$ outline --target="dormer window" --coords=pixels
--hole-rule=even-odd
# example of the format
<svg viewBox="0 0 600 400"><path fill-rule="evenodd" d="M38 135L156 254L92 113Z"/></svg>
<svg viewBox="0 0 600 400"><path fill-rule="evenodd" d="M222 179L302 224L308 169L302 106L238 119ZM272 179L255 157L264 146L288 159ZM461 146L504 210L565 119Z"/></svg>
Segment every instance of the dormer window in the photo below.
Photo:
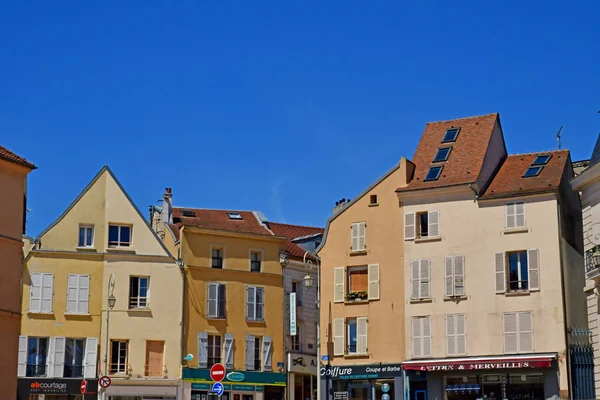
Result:
<svg viewBox="0 0 600 400"><path fill-rule="evenodd" d="M182 216L187 217L194 217L196 216L195 211L191 210L182 210L181 212Z"/></svg>
<svg viewBox="0 0 600 400"><path fill-rule="evenodd" d="M551 157L551 155L539 155L541 156L537 156L533 163L530 165L535 166L542 166L547 164Z"/></svg>
<svg viewBox="0 0 600 400"><path fill-rule="evenodd" d="M449 128L451 129L447 129L447 130L442 141L442 143L455 142L459 133L460 129L461 128Z"/></svg>
<svg viewBox="0 0 600 400"><path fill-rule="evenodd" d="M523 176L525 178L529 177L533 177L538 176L541 171L543 168L543 166L532 166L528 168Z"/></svg>
<svg viewBox="0 0 600 400"><path fill-rule="evenodd" d="M425 181L434 181L439 179L443 166L438 166L434 167L431 167L428 172L424 180Z"/></svg>
<svg viewBox="0 0 600 400"><path fill-rule="evenodd" d="M447 161L451 150L451 147L445 147L443 148L439 148L433 160L433 162L442 162Z"/></svg>
<svg viewBox="0 0 600 400"><path fill-rule="evenodd" d="M229 218L229 219L236 220L242 220L242 217L240 213L231 212L227 214Z"/></svg>

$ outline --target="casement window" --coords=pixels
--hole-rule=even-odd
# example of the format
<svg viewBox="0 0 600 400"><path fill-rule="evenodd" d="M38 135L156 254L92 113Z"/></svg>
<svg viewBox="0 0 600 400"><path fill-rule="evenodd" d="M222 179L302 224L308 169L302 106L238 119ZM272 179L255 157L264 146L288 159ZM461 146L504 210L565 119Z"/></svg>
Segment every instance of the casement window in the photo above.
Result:
<svg viewBox="0 0 600 400"><path fill-rule="evenodd" d="M361 266L357 267L347 267L347 288L348 288L346 296L347 296L347 300L366 300L368 293L368 271L367 266Z"/></svg>
<svg viewBox="0 0 600 400"><path fill-rule="evenodd" d="M347 318L346 321L347 333L346 354L357 354L357 322L356 318Z"/></svg>
<svg viewBox="0 0 600 400"><path fill-rule="evenodd" d="M430 290L430 259L411 260L411 299L415 300L424 299L428 299L431 297Z"/></svg>
<svg viewBox="0 0 600 400"><path fill-rule="evenodd" d="M47 368L48 360L47 360L49 348L49 338L45 337L31 337L23 336L25 343L24 351L26 360L22 369L20 364L19 372L19 376L36 377L42 377L47 376ZM21 346L22 342L20 340L20 347L19 352L23 351ZM23 373L23 368L25 371L25 373Z"/></svg>
<svg viewBox="0 0 600 400"><path fill-rule="evenodd" d="M164 355L165 341L146 340L146 353L145 376L152 377L163 377L165 374L164 359Z"/></svg>
<svg viewBox="0 0 600 400"><path fill-rule="evenodd" d="M295 352L302 352L302 344L301 346L302 341L301 338L302 330L300 325L297 325L296 330L296 335L291 335L291 350Z"/></svg>
<svg viewBox="0 0 600 400"><path fill-rule="evenodd" d="M86 339L80 339L66 338L64 368L64 377L73 378L83 378L84 374L85 343Z"/></svg>
<svg viewBox="0 0 600 400"><path fill-rule="evenodd" d="M95 378L97 369L97 350L98 338L76 339L61 337L42 338L38 337L19 336L18 361L18 369L17 373L19 377L44 377L53 378L72 377Z"/></svg>
<svg viewBox="0 0 600 400"><path fill-rule="evenodd" d="M453 356L466 355L466 316L463 314L455 314L451 315L446 315L446 347L448 356Z"/></svg>
<svg viewBox="0 0 600 400"><path fill-rule="evenodd" d="M358 354L356 355L367 354L368 350L368 319L365 317L359 317L355 318L336 318L333 325L334 347L334 355L339 356L347 354L350 355Z"/></svg>
<svg viewBox="0 0 600 400"><path fill-rule="evenodd" d="M87 315L89 312L89 289L90 279L89 275L75 274L68 274L68 281L67 302L66 313L69 314L80 314Z"/></svg>
<svg viewBox="0 0 600 400"><path fill-rule="evenodd" d="M272 367L272 342L271 337L266 336L262 337L258 336L248 335L246 337L246 370L251 371L271 371Z"/></svg>
<svg viewBox="0 0 600 400"><path fill-rule="evenodd" d="M221 269L223 268L224 254L224 249L221 247L211 247L211 264L212 268Z"/></svg>
<svg viewBox="0 0 600 400"><path fill-rule="evenodd" d="M366 250L366 223L364 222L351 223L351 252L360 252Z"/></svg>
<svg viewBox="0 0 600 400"><path fill-rule="evenodd" d="M221 363L222 357L222 337L219 335L208 335L208 368L215 364Z"/></svg>
<svg viewBox="0 0 600 400"><path fill-rule="evenodd" d="M110 345L110 357L109 374L126 374L128 371L128 340L111 340Z"/></svg>
<svg viewBox="0 0 600 400"><path fill-rule="evenodd" d="M226 288L225 284L213 283L208 283L207 288L207 318L222 319L226 318Z"/></svg>
<svg viewBox="0 0 600 400"><path fill-rule="evenodd" d="M528 353L533 352L533 339L532 316L532 312L526 311L528 312L519 312L503 313L503 320L504 346L504 353Z"/></svg>
<svg viewBox="0 0 600 400"><path fill-rule="evenodd" d="M526 226L525 213L525 202L511 202L506 204L505 208L506 218L506 229L510 229L523 228Z"/></svg>
<svg viewBox="0 0 600 400"><path fill-rule="evenodd" d="M409 240L431 238L436 238L440 236L440 220L439 211L433 210L434 211L429 211L413 213L405 213L404 218L404 230L405 240Z"/></svg>
<svg viewBox="0 0 600 400"><path fill-rule="evenodd" d="M253 272L261 272L263 254L262 251L258 251L252 250L250 252L250 271Z"/></svg>
<svg viewBox="0 0 600 400"><path fill-rule="evenodd" d="M94 243L94 225L79 225L79 236L78 247L82 248L87 247L93 247Z"/></svg>
<svg viewBox="0 0 600 400"><path fill-rule="evenodd" d="M412 347L413 357L417 358L424 357L430 357L432 354L432 339L431 334L432 330L431 323L431 316L424 316L422 317L412 317Z"/></svg>
<svg viewBox="0 0 600 400"><path fill-rule="evenodd" d="M132 240L132 227L129 225L124 225L110 224L108 234L109 234L108 245L110 247L127 247L131 246Z"/></svg>
<svg viewBox="0 0 600 400"><path fill-rule="evenodd" d="M129 302L129 309L145 308L149 308L149 299L150 295L149 284L149 277L131 276L130 279Z"/></svg>
<svg viewBox="0 0 600 400"><path fill-rule="evenodd" d="M445 296L448 297L461 296L465 295L465 260L464 256L457 255L459 256L449 256L445 257Z"/></svg>
<svg viewBox="0 0 600 400"><path fill-rule="evenodd" d="M264 321L264 288L260 287L250 286L246 286L246 321Z"/></svg>
<svg viewBox="0 0 600 400"><path fill-rule="evenodd" d="M302 305L302 291L303 283L300 281L293 281L292 284L292 288L291 293L295 293L296 295L296 305L299 307L303 306Z"/></svg>
<svg viewBox="0 0 600 400"><path fill-rule="evenodd" d="M233 369L234 351L234 338L233 334L225 334L222 341L220 336L209 336L207 332L198 332L198 368L210 368L213 364L223 362L227 369Z"/></svg>
<svg viewBox="0 0 600 400"><path fill-rule="evenodd" d="M30 299L29 312L36 313L52 313L53 291L53 273L31 273Z"/></svg>
<svg viewBox="0 0 600 400"><path fill-rule="evenodd" d="M540 265L539 252L536 248L531 250L515 251L495 254L495 267L496 293L502 293L520 291L535 291L540 290Z"/></svg>
<svg viewBox="0 0 600 400"><path fill-rule="evenodd" d="M378 300L380 297L380 269L379 264L370 264L366 266L350 267L338 267L334 268L334 302L338 302L362 300ZM346 280L348 283L346 286Z"/></svg>

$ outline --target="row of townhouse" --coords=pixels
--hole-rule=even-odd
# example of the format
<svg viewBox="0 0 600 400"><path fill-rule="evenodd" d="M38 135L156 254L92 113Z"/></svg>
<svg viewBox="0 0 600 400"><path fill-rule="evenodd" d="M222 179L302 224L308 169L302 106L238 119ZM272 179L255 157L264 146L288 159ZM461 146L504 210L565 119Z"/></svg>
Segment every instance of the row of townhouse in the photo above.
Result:
<svg viewBox="0 0 600 400"><path fill-rule="evenodd" d="M440 399L528 399L595 398L586 383L590 381L589 349L582 333L587 332L583 261L582 214L580 199L569 183L574 176L569 150L508 155L498 113L427 124L411 162L404 159L352 201L339 201L329 221L318 254L322 261L322 282L320 320L324 333L321 350L327 360L320 369L323 399L341 398L413 400Z"/></svg>
<svg viewBox="0 0 600 400"><path fill-rule="evenodd" d="M317 382L316 338L316 287L305 284L316 279L314 251L322 239L323 229L268 222L260 212L173 207L171 189L166 189L161 206L150 206L150 223L146 220L108 167L104 167L58 219L34 239L26 238L23 245L22 293L20 331L14 340L15 357L7 370L18 377L17 399L22 400L146 400L205 400L217 398L211 391L210 367L220 362L227 368L222 398L226 400L315 399Z"/></svg>

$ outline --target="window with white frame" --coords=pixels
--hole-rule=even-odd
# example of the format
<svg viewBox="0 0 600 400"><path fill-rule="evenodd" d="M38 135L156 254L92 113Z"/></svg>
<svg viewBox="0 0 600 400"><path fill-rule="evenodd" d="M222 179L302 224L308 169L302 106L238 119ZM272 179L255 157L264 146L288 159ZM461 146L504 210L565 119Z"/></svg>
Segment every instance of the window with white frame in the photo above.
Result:
<svg viewBox="0 0 600 400"><path fill-rule="evenodd" d="M302 352L302 345L301 334L302 330L301 325L297 324L296 331L296 335L292 335L291 338L291 350L295 352Z"/></svg>
<svg viewBox="0 0 600 400"><path fill-rule="evenodd" d="M528 353L533 352L533 335L532 314L529 310L524 312L512 312L503 314L504 353Z"/></svg>
<svg viewBox="0 0 600 400"><path fill-rule="evenodd" d="M83 314L85 315L89 313L89 287L90 279L89 275L77 274L68 274L68 281L67 303L66 314Z"/></svg>
<svg viewBox="0 0 600 400"><path fill-rule="evenodd" d="M52 313L53 291L53 273L39 273L35 272L30 275L31 279L30 290L30 297L29 312L36 313Z"/></svg>
<svg viewBox="0 0 600 400"><path fill-rule="evenodd" d="M501 253L496 253L495 258L496 293L501 293L523 291L536 291L540 289L540 262L539 251L536 249L512 251Z"/></svg>
<svg viewBox="0 0 600 400"><path fill-rule="evenodd" d="M430 260L428 259L411 260L411 299L415 300L424 299L428 299L431 297L430 288Z"/></svg>
<svg viewBox="0 0 600 400"><path fill-rule="evenodd" d="M45 337L27 337L27 353L26 376L29 377L43 377L47 375L47 359L49 347L48 342L49 338Z"/></svg>
<svg viewBox="0 0 600 400"><path fill-rule="evenodd" d="M466 355L466 316L463 314L454 314L450 315L446 315L446 339L447 355L452 356Z"/></svg>
<svg viewBox="0 0 600 400"><path fill-rule="evenodd" d="M351 224L351 251L356 252L365 251L366 247L366 222L357 222Z"/></svg>
<svg viewBox="0 0 600 400"><path fill-rule="evenodd" d="M423 239L430 238L436 238L440 237L440 213L436 209L431 211L425 211L413 213L405 213L404 218L404 232L405 240Z"/></svg>
<svg viewBox="0 0 600 400"><path fill-rule="evenodd" d="M212 268L221 269L223 268L224 253L224 249L221 247L212 246L211 251L211 264Z"/></svg>
<svg viewBox="0 0 600 400"><path fill-rule="evenodd" d="M149 286L149 277L137 276L131 276L130 281L129 309L145 308L149 308L149 293L150 295Z"/></svg>
<svg viewBox="0 0 600 400"><path fill-rule="evenodd" d="M78 247L93 247L94 241L94 225L79 225L79 236Z"/></svg>
<svg viewBox="0 0 600 400"><path fill-rule="evenodd" d="M110 362L109 371L110 374L124 374L128 372L128 340L111 340Z"/></svg>
<svg viewBox="0 0 600 400"><path fill-rule="evenodd" d="M253 272L261 272L262 258L262 251L257 251L251 250L250 253L250 271Z"/></svg>
<svg viewBox="0 0 600 400"><path fill-rule="evenodd" d="M458 255L456 256L449 256L445 257L445 297L464 296L465 294L465 261L464 256Z"/></svg>
<svg viewBox="0 0 600 400"><path fill-rule="evenodd" d="M108 247L127 247L131 246L132 240L132 227L129 225L125 225L109 224L109 234Z"/></svg>
<svg viewBox="0 0 600 400"><path fill-rule="evenodd" d="M347 333L346 354L357 354L357 322L356 318L347 318L346 321Z"/></svg>
<svg viewBox="0 0 600 400"><path fill-rule="evenodd" d="M207 289L207 318L222 319L226 318L226 288L225 284L213 283L209 283Z"/></svg>
<svg viewBox="0 0 600 400"><path fill-rule="evenodd" d="M208 335L208 365L209 367L217 363L221 363L222 357L222 337L219 335Z"/></svg>
<svg viewBox="0 0 600 400"><path fill-rule="evenodd" d="M248 286L246 288L246 321L264 321L264 287Z"/></svg>
<svg viewBox="0 0 600 400"><path fill-rule="evenodd" d="M523 228L526 226L525 213L525 202L511 202L506 204L505 208L506 218L506 229L512 229Z"/></svg>
<svg viewBox="0 0 600 400"><path fill-rule="evenodd" d="M432 338L431 334L432 330L431 323L431 316L412 317L412 345L413 357L417 358L424 357L430 357L432 354Z"/></svg>

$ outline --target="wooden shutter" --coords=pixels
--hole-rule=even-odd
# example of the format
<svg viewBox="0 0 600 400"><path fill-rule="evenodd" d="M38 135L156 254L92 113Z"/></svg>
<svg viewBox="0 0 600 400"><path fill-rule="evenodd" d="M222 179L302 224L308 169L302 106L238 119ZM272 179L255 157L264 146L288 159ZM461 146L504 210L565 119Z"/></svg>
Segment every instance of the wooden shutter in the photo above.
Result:
<svg viewBox="0 0 600 400"><path fill-rule="evenodd" d="M263 339L263 370L266 371L271 371L272 369L272 340L270 336L264 336Z"/></svg>
<svg viewBox="0 0 600 400"><path fill-rule="evenodd" d="M450 297L454 295L454 258L451 256L447 256L445 259L445 296ZM452 353L447 353L450 354Z"/></svg>
<svg viewBox="0 0 600 400"><path fill-rule="evenodd" d="M86 339L84 357L84 378L89 379L95 379L97 375L97 360L98 342L98 338L91 337Z"/></svg>
<svg viewBox="0 0 600 400"><path fill-rule="evenodd" d="M150 376L157 377L164 375L164 353L165 341L155 341L147 340L146 343L146 376Z"/></svg>
<svg viewBox="0 0 600 400"><path fill-rule="evenodd" d="M53 376L54 370L54 355L55 341L55 337L52 337L48 338L48 345L46 357L46 377L51 378L55 376ZM39 347L39 339L40 341L39 337L37 341Z"/></svg>
<svg viewBox="0 0 600 400"><path fill-rule="evenodd" d="M255 347L255 337L252 335L246 335L246 370L251 371L255 370L254 369L254 365L255 353L254 355Z"/></svg>
<svg viewBox="0 0 600 400"><path fill-rule="evenodd" d="M368 267L368 300L376 300L380 298L380 269L379 264L369 264Z"/></svg>
<svg viewBox="0 0 600 400"><path fill-rule="evenodd" d="M360 354L367 354L368 348L368 319L365 317L360 317L356 319L357 323L357 347L356 352Z"/></svg>
<svg viewBox="0 0 600 400"><path fill-rule="evenodd" d="M78 303L77 312L80 314L89 314L89 295L90 279L89 275L79 275L78 298Z"/></svg>
<svg viewBox="0 0 600 400"><path fill-rule="evenodd" d="M255 298L256 288L251 286L247 286L246 289L246 320L252 321L255 320Z"/></svg>
<svg viewBox="0 0 600 400"><path fill-rule="evenodd" d="M456 345L456 324L455 320L457 315L446 315L446 337L447 355L452 356L457 354Z"/></svg>
<svg viewBox="0 0 600 400"><path fill-rule="evenodd" d="M454 275L454 281L453 292L455 296L461 296L465 294L465 275L464 256L454 256L454 267L453 271Z"/></svg>
<svg viewBox="0 0 600 400"><path fill-rule="evenodd" d="M234 335L232 334L227 334L227 332L224 336L225 344L224 348L225 358L224 356L226 370L227 369L231 369L231 371L234 367Z"/></svg>
<svg viewBox="0 0 600 400"><path fill-rule="evenodd" d="M518 350L517 325L517 313L505 313L503 316L503 323L504 345L504 353L516 353Z"/></svg>
<svg viewBox="0 0 600 400"><path fill-rule="evenodd" d="M533 345L532 322L532 312L518 312L518 351L525 353L533 352Z"/></svg>
<svg viewBox="0 0 600 400"><path fill-rule="evenodd" d="M431 356L432 352L431 321L431 316L426 316L428 317L423 317L422 322L422 334L423 350L422 354L425 358Z"/></svg>
<svg viewBox="0 0 600 400"><path fill-rule="evenodd" d="M358 238L359 232L358 223L352 223L351 226L351 251L357 251L358 249Z"/></svg>
<svg viewBox="0 0 600 400"><path fill-rule="evenodd" d="M65 351L66 349L66 337L53 337L54 341L53 345L52 364L52 377L58 378L62 378L64 375Z"/></svg>
<svg viewBox="0 0 600 400"><path fill-rule="evenodd" d="M364 251L366 248L366 224L365 222L361 222L359 223L358 224L358 251Z"/></svg>
<svg viewBox="0 0 600 400"><path fill-rule="evenodd" d="M214 283L209 283L207 289L207 316L210 318L217 318L218 296L218 284Z"/></svg>
<svg viewBox="0 0 600 400"><path fill-rule="evenodd" d="M422 318L420 317L412 317L412 339L413 357L422 357L422 330L421 326Z"/></svg>
<svg viewBox="0 0 600 400"><path fill-rule="evenodd" d="M506 229L511 229L515 228L516 224L515 205L515 203L507 203L505 208L506 212Z"/></svg>
<svg viewBox="0 0 600 400"><path fill-rule="evenodd" d="M340 302L344 302L344 295L345 267L334 267L334 302L338 303Z"/></svg>
<svg viewBox="0 0 600 400"><path fill-rule="evenodd" d="M426 299L430 298L430 259L420 259L420 298L424 298Z"/></svg>
<svg viewBox="0 0 600 400"><path fill-rule="evenodd" d="M526 226L525 211L525 203L523 202L519 202L515 204L515 227L519 228L520 227L522 228Z"/></svg>
<svg viewBox="0 0 600 400"><path fill-rule="evenodd" d="M440 236L440 228L439 211L435 210L433 211L429 211L428 214L428 236L431 237L436 237Z"/></svg>
<svg viewBox="0 0 600 400"><path fill-rule="evenodd" d="M420 295L420 260L412 260L411 263L411 299L419 299Z"/></svg>
<svg viewBox="0 0 600 400"><path fill-rule="evenodd" d="M18 377L25 377L26 373L28 350L28 336L19 336L18 346L18 369L17 373Z"/></svg>
<svg viewBox="0 0 600 400"><path fill-rule="evenodd" d="M505 253L495 253L495 279L496 293L506 293L506 278L505 257Z"/></svg>
<svg viewBox="0 0 600 400"><path fill-rule="evenodd" d="M42 274L38 273L32 273L30 277L31 278L30 291L30 297L29 312L41 312L41 302L42 280Z"/></svg>
<svg viewBox="0 0 600 400"><path fill-rule="evenodd" d="M456 349L457 355L466 355L466 316L463 314L456 314L455 317L455 322L456 344Z"/></svg>
<svg viewBox="0 0 600 400"><path fill-rule="evenodd" d="M77 313L78 306L79 284L79 276L74 274L69 274L68 277L67 303L66 312L73 314Z"/></svg>
<svg viewBox="0 0 600 400"><path fill-rule="evenodd" d="M198 332L198 368L207 368L208 364L208 332Z"/></svg>
<svg viewBox="0 0 600 400"><path fill-rule="evenodd" d="M540 290L540 272L539 251L536 249L528 250L528 268L529 290L532 291L536 290Z"/></svg>
<svg viewBox="0 0 600 400"><path fill-rule="evenodd" d="M345 322L344 318L334 318L333 334L334 356L344 355L344 336Z"/></svg>
<svg viewBox="0 0 600 400"><path fill-rule="evenodd" d="M52 313L53 284L53 273L43 273L42 276L41 304L41 311L43 312Z"/></svg>
<svg viewBox="0 0 600 400"><path fill-rule="evenodd" d="M416 235L415 213L405 213L404 216L404 232L405 240L410 240L415 239Z"/></svg>

